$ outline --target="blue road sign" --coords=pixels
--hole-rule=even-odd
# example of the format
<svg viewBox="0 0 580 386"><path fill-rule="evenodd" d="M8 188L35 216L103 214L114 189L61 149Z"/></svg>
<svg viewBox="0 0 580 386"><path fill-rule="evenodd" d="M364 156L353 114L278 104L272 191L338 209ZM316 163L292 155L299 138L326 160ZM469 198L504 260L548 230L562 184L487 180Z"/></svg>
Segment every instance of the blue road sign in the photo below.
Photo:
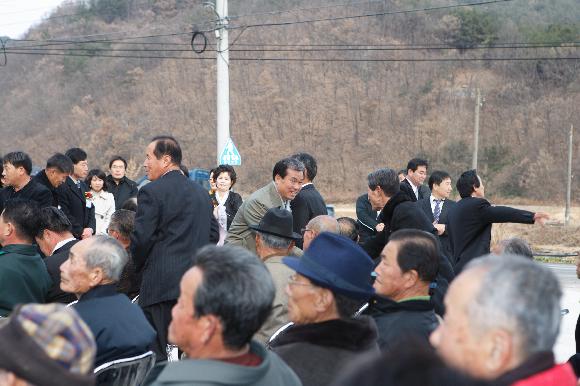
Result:
<svg viewBox="0 0 580 386"><path fill-rule="evenodd" d="M220 164L237 165L241 165L241 157L239 152L230 137L229 138L220 156Z"/></svg>

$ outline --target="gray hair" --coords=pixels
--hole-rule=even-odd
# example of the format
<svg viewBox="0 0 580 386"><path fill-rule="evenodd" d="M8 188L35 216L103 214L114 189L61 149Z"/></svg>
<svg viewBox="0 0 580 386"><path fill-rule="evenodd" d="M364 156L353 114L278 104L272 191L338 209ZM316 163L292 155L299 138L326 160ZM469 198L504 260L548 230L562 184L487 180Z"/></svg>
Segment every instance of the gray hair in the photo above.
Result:
<svg viewBox="0 0 580 386"><path fill-rule="evenodd" d="M289 249L292 239L287 238L266 233L258 231L256 232L260 237L265 246L272 249Z"/></svg>
<svg viewBox="0 0 580 386"><path fill-rule="evenodd" d="M118 241L111 237L104 235L98 235L90 238L92 242L83 257L88 268L101 268L106 278L116 282L120 279L120 275L128 260L128 256L127 253Z"/></svg>
<svg viewBox="0 0 580 386"><path fill-rule="evenodd" d="M328 232L336 234L340 233L339 225L336 219L328 215L319 215L310 220L308 225L313 231L317 233Z"/></svg>
<svg viewBox="0 0 580 386"><path fill-rule="evenodd" d="M482 269L484 271L479 291L468 307L468 315L474 330L483 333L489 329L501 327L511 332L517 339L519 352L523 361L536 352L552 350L559 332L560 320L560 301L562 293L557 277L548 269L524 257L512 255L489 255L484 257L476 259L466 266L466 270Z"/></svg>
<svg viewBox="0 0 580 386"><path fill-rule="evenodd" d="M209 245L200 249L194 259L194 264L202 273L202 280L195 292L194 300L195 316L214 315L218 317L222 326L222 336L225 347L238 349L249 343L254 335L270 315L276 290L271 275L266 267L257 256L243 248L229 245L218 247Z"/></svg>
<svg viewBox="0 0 580 386"><path fill-rule="evenodd" d="M510 238L502 240L499 244L501 248L502 254L517 255L526 257L533 260L533 252L529 244L525 240L518 238Z"/></svg>
<svg viewBox="0 0 580 386"><path fill-rule="evenodd" d="M382 187L381 188L387 197L391 197L395 195L400 189L400 184L398 174L395 170L387 168L383 168L370 173L367 177L368 185L371 190L374 190L378 187Z"/></svg>

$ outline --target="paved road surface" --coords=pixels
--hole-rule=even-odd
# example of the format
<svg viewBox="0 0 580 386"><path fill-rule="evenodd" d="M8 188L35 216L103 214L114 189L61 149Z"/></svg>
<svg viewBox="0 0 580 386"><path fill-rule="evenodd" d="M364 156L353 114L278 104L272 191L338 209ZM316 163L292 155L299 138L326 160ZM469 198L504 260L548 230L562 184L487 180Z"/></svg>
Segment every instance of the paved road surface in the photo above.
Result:
<svg viewBox="0 0 580 386"><path fill-rule="evenodd" d="M558 264L544 264L549 267L557 276L563 289L562 308L570 311L567 315L563 316L560 330L560 334L556 342L555 351L557 361L566 361L575 351L575 343L574 336L576 324L580 310L580 280L576 275L576 268L574 265Z"/></svg>

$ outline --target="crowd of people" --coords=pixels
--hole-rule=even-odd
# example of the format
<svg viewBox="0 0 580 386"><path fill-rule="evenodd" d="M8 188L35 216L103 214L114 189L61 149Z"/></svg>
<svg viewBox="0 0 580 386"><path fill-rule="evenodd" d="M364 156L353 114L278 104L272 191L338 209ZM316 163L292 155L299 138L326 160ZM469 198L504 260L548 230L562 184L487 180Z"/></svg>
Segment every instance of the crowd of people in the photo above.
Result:
<svg viewBox="0 0 580 386"><path fill-rule="evenodd" d="M580 372L579 353L561 365L554 360L553 348L560 329L562 290L554 273L535 261L527 241L517 238L503 240L491 249L491 226L498 222L545 223L548 214L492 205L485 197L484 182L474 169L462 173L455 185L461 200L452 201L452 176L443 170L430 171L427 160L414 158L402 172L387 167L371 171L366 178L368 190L356 200L357 218L333 218L314 182L318 172L316 159L308 153L298 153L274 163L270 181L245 199L233 190L238 178L231 165L220 165L210 172L210 192L188 177L178 140L169 136L154 137L144 151L144 166L149 183L140 187L126 176L127 162L120 155L110 159L108 175L101 169L89 169L89 155L78 147L48 158L45 169L33 176L31 158L21 150L4 155L0 212L0 385L95 385L94 367L116 360L130 358L153 350L157 363L142 384L153 385L359 386L384 385L454 385L577 386ZM576 332L576 347L580 352L580 316Z"/></svg>

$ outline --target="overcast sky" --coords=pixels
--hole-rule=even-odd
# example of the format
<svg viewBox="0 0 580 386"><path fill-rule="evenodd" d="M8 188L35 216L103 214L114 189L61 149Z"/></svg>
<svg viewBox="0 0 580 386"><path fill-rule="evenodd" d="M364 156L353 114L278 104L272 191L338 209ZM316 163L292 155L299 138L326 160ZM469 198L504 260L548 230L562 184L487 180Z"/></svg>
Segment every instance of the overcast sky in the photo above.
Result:
<svg viewBox="0 0 580 386"><path fill-rule="evenodd" d="M8 36L15 39L20 37L34 24L40 21L43 16L47 16L50 12L65 0L0 0L0 36Z"/></svg>

